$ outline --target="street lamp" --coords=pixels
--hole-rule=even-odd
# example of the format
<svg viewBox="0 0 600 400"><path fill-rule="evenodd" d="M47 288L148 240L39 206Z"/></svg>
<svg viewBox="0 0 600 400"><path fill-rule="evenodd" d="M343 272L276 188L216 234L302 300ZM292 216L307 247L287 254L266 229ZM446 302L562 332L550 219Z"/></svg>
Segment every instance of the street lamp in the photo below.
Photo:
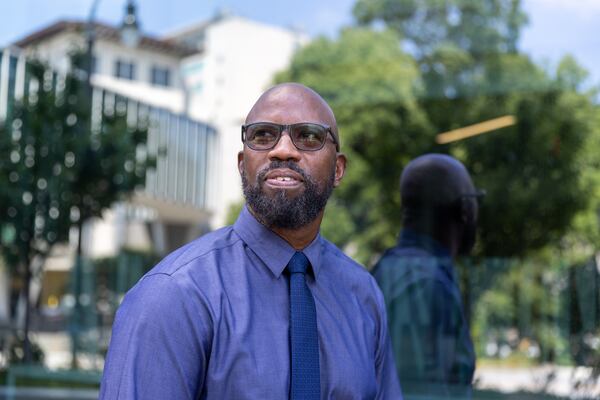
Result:
<svg viewBox="0 0 600 400"><path fill-rule="evenodd" d="M72 367L77 369L77 353L80 347L79 336L81 329L81 321L83 311L81 297L83 293L82 238L83 234L82 227L80 223L78 231L78 237L77 254L74 269L74 315L71 327L72 345ZM86 51L84 64L86 80L86 85L85 89L87 93L86 98L88 111L91 117L92 109L92 101L93 89L91 79L94 67L93 64L93 50L96 38L95 25L95 21L96 11L100 0L93 0L85 29L85 34L87 47ZM122 43L126 46L132 48L136 47L139 43L141 38L137 21L135 5L132 0L128 0L126 8L126 14L120 29Z"/></svg>
<svg viewBox="0 0 600 400"><path fill-rule="evenodd" d="M86 39L87 45L85 63L84 65L86 74L86 79L88 95L91 98L92 91L91 86L91 77L93 70L93 50L95 39L95 19L96 11L98 6L99 0L94 0L91 7L86 26Z"/></svg>
<svg viewBox="0 0 600 400"><path fill-rule="evenodd" d="M132 48L136 47L139 43L141 39L138 23L137 21L135 5L132 0L128 0L126 10L126 14L120 29L121 33L121 39L124 44L128 47Z"/></svg>
<svg viewBox="0 0 600 400"><path fill-rule="evenodd" d="M74 306L72 320L70 325L71 343L71 350L72 356L71 365L73 369L77 369L77 353L80 347L79 338L81 328L82 308L81 295L82 297L82 238L83 234L82 229L82 225L78 223L78 238L75 263L73 274L73 284ZM86 107L89 111L91 116L93 88L92 87L91 76L93 72L93 50L96 37L95 26L95 18L99 0L94 0L91 7L87 22L85 26L85 37L87 46L83 66L85 73L85 97Z"/></svg>
<svg viewBox="0 0 600 400"><path fill-rule="evenodd" d="M141 39L141 36L136 14L136 7L133 0L128 0L126 8L126 13L120 28L121 39L122 43L131 48L137 47ZM91 76L93 72L93 49L96 37L95 28L95 21L96 11L100 0L94 0L92 4L86 26L86 38L87 46L85 68L87 75L87 84L88 94L91 98L92 93Z"/></svg>

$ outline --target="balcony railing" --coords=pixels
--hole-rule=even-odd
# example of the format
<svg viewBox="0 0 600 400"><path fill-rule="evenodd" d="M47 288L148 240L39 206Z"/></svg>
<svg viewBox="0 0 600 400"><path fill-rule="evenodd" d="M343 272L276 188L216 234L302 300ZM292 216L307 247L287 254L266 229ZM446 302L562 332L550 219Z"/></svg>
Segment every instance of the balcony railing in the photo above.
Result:
<svg viewBox="0 0 600 400"><path fill-rule="evenodd" d="M148 126L147 151L149 155L157 157L156 168L147 172L144 195L148 197L178 206L192 207L199 210L209 211L214 203L210 195L212 184L210 177L214 175L213 169L217 135L213 126L193 120L186 116L120 95L95 86L93 91L92 106L92 129L105 112L125 111L129 124L136 124L140 121L147 121ZM0 52L0 121L10 119L12 109L16 101L20 100L29 88L29 84L26 74L26 58L16 50L5 49Z"/></svg>

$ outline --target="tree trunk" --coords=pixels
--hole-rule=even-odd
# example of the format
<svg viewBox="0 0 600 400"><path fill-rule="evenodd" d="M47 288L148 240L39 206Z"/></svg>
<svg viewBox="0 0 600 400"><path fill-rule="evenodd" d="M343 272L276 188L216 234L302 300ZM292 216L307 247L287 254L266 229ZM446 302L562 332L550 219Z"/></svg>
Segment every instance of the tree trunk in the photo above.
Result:
<svg viewBox="0 0 600 400"><path fill-rule="evenodd" d="M71 365L73 369L78 369L77 354L79 347L79 337L81 326L81 315L82 313L80 300L81 294L81 277L82 273L81 269L82 251L83 223L81 218L78 224L78 239L76 256L74 268L74 275L73 294L75 303L74 304L74 310L72 319L71 334L72 344L71 348L72 352L72 361Z"/></svg>
<svg viewBox="0 0 600 400"><path fill-rule="evenodd" d="M25 363L32 363L32 357L31 344L29 338L30 324L31 316L30 295L30 291L31 281L32 275L30 262L26 262L25 267L24 291L25 311L24 338L23 347L24 355L24 359Z"/></svg>

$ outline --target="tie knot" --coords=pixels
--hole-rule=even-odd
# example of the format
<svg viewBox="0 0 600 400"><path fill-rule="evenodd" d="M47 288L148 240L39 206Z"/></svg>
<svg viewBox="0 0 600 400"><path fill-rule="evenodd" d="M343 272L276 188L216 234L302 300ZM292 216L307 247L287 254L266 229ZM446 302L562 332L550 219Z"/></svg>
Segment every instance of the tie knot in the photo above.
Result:
<svg viewBox="0 0 600 400"><path fill-rule="evenodd" d="M305 255L301 252L296 252L291 259L288 264L288 268L291 274L300 273L305 274L307 270L308 264L309 266L309 261Z"/></svg>

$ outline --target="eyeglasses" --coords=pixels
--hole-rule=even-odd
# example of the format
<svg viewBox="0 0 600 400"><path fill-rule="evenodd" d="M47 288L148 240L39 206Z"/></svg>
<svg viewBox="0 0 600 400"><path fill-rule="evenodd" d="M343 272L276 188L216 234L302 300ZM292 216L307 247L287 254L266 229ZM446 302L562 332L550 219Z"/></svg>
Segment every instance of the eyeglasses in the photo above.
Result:
<svg viewBox="0 0 600 400"><path fill-rule="evenodd" d="M276 146L280 139L284 131L287 131L293 143L299 151L317 151L323 148L328 135L326 134L330 133L337 150L339 150L339 145L330 127L314 123L300 123L285 125L267 122L259 122L241 126L242 142L247 145L250 149L260 151L270 150Z"/></svg>

